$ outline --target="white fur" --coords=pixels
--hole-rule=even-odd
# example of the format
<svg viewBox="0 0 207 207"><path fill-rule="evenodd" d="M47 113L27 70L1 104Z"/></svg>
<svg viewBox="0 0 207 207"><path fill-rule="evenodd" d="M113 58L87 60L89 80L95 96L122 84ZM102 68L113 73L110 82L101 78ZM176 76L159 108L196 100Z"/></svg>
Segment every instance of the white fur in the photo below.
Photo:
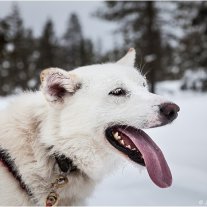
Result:
<svg viewBox="0 0 207 207"><path fill-rule="evenodd" d="M0 205L44 205L45 199L50 189L50 185L59 171L54 159L50 156L55 152L62 153L71 158L76 166L81 170L81 173L68 175L69 184L61 190L59 205L83 205L86 199L91 193L96 183L101 180L103 176L115 169L122 157L119 152L112 147L105 138L104 131L110 124L115 123L130 125L139 128L147 128L159 124L159 105L166 101L159 96L149 93L147 88L142 85L147 83L145 79L139 71L132 66L135 58L135 51L130 50L127 56L116 63L112 63L82 67L72 71L68 72L55 68L44 71L41 78L42 84L40 92L30 92L14 97L9 106L0 114L0 147L8 150L12 158L15 158L15 163L24 181L29 187L34 195L34 200L29 199L26 193L20 188L18 183L12 176L4 166L0 165ZM54 81L66 88L67 92L62 98L55 97L50 93L50 88ZM121 87L129 91L128 97L114 97L107 94L112 90ZM53 73L64 78L55 77L49 81L49 76ZM55 146L50 151L46 149L51 145ZM80 83L80 89L74 88Z"/></svg>

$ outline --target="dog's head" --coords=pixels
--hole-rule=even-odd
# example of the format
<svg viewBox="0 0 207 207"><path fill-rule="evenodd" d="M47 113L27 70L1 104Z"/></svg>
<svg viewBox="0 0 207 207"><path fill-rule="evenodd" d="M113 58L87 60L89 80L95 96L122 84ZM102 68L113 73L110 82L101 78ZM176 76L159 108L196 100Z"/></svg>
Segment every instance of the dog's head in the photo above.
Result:
<svg viewBox="0 0 207 207"><path fill-rule="evenodd" d="M154 183L161 187L167 187L171 185L172 179L170 171L163 155L161 151L148 135L144 133L141 129L155 127L167 124L171 122L176 118L179 107L157 95L153 94L148 91L147 81L138 70L134 68L135 56L135 50L131 48L122 59L115 63L96 65L81 67L69 72L56 68L52 68L42 71L41 76L41 89L48 103L48 115L43 134L43 143L54 146L54 150L67 156L73 159L77 166L89 176L97 179L112 168L120 154L138 164L146 167L149 174Z"/></svg>

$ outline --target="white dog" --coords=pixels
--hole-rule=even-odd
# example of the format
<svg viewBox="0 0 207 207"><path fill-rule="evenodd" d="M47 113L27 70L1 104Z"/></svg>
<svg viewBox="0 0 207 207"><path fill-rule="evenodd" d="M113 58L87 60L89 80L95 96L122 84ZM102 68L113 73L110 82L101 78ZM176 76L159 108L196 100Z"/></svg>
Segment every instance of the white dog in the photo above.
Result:
<svg viewBox="0 0 207 207"><path fill-rule="evenodd" d="M130 49L126 55L116 63L111 63L81 67L69 72L56 68L44 69L41 74L41 91L27 93L16 96L6 109L1 111L0 118L0 205L7 205L83 205L86 199L91 193L96 183L102 179L104 175L112 171L123 157L139 165L145 166L152 181L160 187L167 187L171 185L172 179L169 168L161 151L148 135L144 133L141 129L160 126L171 122L176 118L179 107L157 95L148 92L147 83L145 79L138 70L134 68L135 56L135 49Z"/></svg>

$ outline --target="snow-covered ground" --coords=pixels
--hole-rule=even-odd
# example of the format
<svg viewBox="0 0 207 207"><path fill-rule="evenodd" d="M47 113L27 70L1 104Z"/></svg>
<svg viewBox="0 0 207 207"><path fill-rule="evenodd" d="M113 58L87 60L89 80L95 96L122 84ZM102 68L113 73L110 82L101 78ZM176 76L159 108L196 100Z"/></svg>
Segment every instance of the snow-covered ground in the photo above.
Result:
<svg viewBox="0 0 207 207"><path fill-rule="evenodd" d="M102 183L98 185L94 194L89 200L89 205L164 205L207 205L207 137L206 133L207 121L207 94L201 94L189 92L182 92L178 89L180 82L164 82L158 85L158 93L167 97L179 105L181 109L178 119L173 124L163 127L145 130L155 141L162 150L171 169L173 177L173 182L172 187L165 189L161 189L154 185L147 174L146 170L141 171L131 164L126 165L110 176L106 177ZM4 108L6 105L6 101L0 98L0 108Z"/></svg>
<svg viewBox="0 0 207 207"><path fill-rule="evenodd" d="M1 97L0 98L0 110L5 108L7 105L7 99L5 99Z"/></svg>

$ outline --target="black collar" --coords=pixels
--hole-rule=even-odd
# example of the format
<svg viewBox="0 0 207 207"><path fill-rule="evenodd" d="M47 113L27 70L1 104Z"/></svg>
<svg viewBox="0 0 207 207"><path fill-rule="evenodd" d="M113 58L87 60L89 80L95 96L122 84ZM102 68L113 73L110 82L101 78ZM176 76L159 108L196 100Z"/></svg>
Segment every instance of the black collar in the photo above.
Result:
<svg viewBox="0 0 207 207"><path fill-rule="evenodd" d="M58 165L60 169L60 171L64 172L62 173L66 173L68 174L73 171L76 171L77 169L77 168L73 163L73 161L69 158L62 154L63 155L59 155L55 154L55 158Z"/></svg>

